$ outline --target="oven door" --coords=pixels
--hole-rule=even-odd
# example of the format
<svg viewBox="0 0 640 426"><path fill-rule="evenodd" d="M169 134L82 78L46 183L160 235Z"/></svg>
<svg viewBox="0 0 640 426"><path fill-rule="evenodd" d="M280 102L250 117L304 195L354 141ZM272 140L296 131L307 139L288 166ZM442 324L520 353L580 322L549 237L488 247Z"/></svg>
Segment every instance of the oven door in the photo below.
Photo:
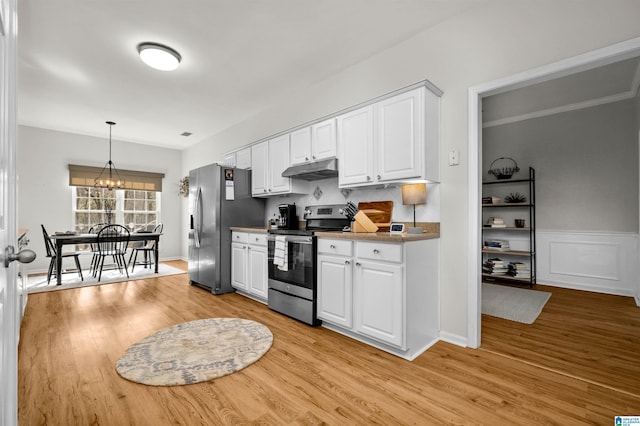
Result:
<svg viewBox="0 0 640 426"><path fill-rule="evenodd" d="M314 236L297 236L289 235L283 236L277 235L268 235L268 273L269 281L273 280L282 282L309 289L315 293L316 283L316 245ZM283 238L286 248L283 253L286 258L285 266L274 264L276 241L276 237ZM284 255L280 251L278 255Z"/></svg>

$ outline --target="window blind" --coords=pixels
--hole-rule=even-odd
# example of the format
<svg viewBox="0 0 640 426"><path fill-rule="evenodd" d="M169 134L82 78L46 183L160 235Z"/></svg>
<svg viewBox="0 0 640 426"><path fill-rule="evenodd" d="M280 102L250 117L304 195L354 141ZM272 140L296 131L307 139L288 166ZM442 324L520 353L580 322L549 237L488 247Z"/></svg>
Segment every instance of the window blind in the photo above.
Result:
<svg viewBox="0 0 640 426"><path fill-rule="evenodd" d="M160 173L126 170L118 170L119 177L125 181L124 189L141 190L162 192L162 181L164 174ZM69 186L84 186L93 187L96 179L104 168L69 164Z"/></svg>

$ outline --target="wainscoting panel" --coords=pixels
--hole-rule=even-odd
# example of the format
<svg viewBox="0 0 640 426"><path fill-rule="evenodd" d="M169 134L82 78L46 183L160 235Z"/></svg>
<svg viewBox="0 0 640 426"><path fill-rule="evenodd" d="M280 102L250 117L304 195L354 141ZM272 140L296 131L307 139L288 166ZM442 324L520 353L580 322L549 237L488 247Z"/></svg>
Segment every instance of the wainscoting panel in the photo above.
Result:
<svg viewBox="0 0 640 426"><path fill-rule="evenodd" d="M638 268L638 233L614 233L546 230L536 232L537 242L537 283L542 284L619 295L632 296L636 295L639 287Z"/></svg>

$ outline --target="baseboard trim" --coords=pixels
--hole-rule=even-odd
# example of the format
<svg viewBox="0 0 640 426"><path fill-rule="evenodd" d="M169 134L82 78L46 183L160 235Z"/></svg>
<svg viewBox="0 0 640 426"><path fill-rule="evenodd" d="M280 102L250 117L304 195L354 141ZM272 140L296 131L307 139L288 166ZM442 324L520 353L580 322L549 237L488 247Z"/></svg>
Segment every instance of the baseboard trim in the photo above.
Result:
<svg viewBox="0 0 640 426"><path fill-rule="evenodd" d="M464 347L468 347L468 342L467 337L451 333L440 331L439 336L440 340L449 343L459 346Z"/></svg>

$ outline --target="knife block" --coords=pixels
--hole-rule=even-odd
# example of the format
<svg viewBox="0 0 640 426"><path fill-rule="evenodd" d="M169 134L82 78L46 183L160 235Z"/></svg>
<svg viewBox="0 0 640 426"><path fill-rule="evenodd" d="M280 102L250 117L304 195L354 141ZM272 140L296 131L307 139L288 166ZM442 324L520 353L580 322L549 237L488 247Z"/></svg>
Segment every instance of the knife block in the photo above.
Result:
<svg viewBox="0 0 640 426"><path fill-rule="evenodd" d="M354 220L352 228L352 232L357 233L374 233L378 231L378 226L373 223L369 218L363 211L359 211L354 217Z"/></svg>

